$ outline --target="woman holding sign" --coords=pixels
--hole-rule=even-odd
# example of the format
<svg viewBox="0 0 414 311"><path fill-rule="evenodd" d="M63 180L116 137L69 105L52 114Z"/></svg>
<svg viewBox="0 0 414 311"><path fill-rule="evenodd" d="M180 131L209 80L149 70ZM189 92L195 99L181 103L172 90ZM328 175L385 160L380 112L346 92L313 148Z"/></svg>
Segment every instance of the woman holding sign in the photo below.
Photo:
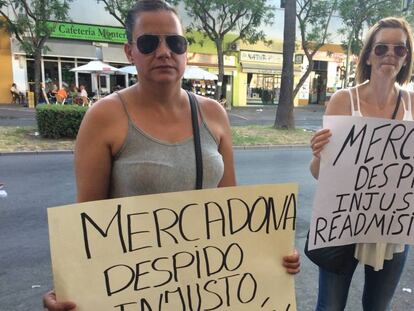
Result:
<svg viewBox="0 0 414 311"><path fill-rule="evenodd" d="M380 20L369 30L359 58L356 74L358 85L349 89L336 92L332 97L326 109L325 115L349 115L357 117L365 116L409 121L413 120L411 103L414 99L414 94L400 89L399 85L407 83L411 79L413 44L412 33L408 24L404 19L391 17ZM382 311L389 310L392 298L401 276L408 252L408 246L404 245L381 243L362 243L356 245L354 255L356 260L352 270L343 274L338 274L319 268L319 291L316 311L335 311L344 310L352 277L358 261L365 266L365 282L362 302L364 311ZM317 179L319 174L320 156L321 151L328 142L331 134L329 129L322 129L315 134L311 141L313 157L310 167L312 175Z"/></svg>
<svg viewBox="0 0 414 311"><path fill-rule="evenodd" d="M127 57L138 69L139 83L108 96L93 105L86 114L83 120L77 137L75 159L78 202L158 193L230 186L236 185L235 179L230 128L226 112L216 101L204 97L191 95L181 88L181 79L185 69L187 57L187 41L183 34L182 26L175 10L162 0L141 0L129 11L126 20L126 30L128 41L124 48ZM70 310L76 306L69 302L57 302L53 291L44 295L44 306L49 310ZM299 254L284 257L283 263L288 273L296 274L299 270ZM202 177L200 186L199 171L195 165L199 156L195 140L200 137Z"/></svg>

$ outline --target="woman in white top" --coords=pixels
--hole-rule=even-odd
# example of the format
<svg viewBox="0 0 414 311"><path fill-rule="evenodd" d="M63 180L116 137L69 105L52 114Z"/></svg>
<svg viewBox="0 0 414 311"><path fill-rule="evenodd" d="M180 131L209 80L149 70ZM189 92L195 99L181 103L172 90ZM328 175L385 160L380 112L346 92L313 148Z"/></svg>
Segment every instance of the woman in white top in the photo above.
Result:
<svg viewBox="0 0 414 311"><path fill-rule="evenodd" d="M87 105L88 103L88 94L84 85L80 85L80 98L82 99L82 103L83 105Z"/></svg>
<svg viewBox="0 0 414 311"><path fill-rule="evenodd" d="M410 27L404 19L391 17L380 20L368 32L357 66L357 80L360 84L353 88L336 92L332 97L326 109L325 115L350 115L358 117L365 116L391 119L396 108L395 120L413 120L411 105L414 93L406 91L401 91L401 104L397 110L396 105L400 91L399 86L410 81L412 68L412 51L413 41ZM381 311L390 310L391 301L396 287L399 281L407 256L408 246L402 245L382 243L362 243L355 246L355 257L360 263L365 265L365 281L362 302L364 311ZM336 274L319 268L319 291L316 311L335 311L344 310L354 270L346 274ZM313 156L310 167L312 175L317 179L319 174L320 152L329 141L331 134L329 129L322 129L315 134L311 141Z"/></svg>

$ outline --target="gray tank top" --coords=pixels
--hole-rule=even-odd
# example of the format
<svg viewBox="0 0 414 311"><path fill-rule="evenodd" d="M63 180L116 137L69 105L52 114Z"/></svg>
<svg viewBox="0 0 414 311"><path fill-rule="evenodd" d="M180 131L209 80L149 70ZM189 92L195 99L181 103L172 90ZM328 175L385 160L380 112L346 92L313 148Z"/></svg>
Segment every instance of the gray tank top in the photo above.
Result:
<svg viewBox="0 0 414 311"><path fill-rule="evenodd" d="M193 136L173 144L161 141L149 135L136 126L131 118L122 96L118 94L128 118L128 132L122 147L112 160L112 167L110 183L110 198L122 197L169 192L195 190L196 174L195 154ZM198 109L201 117L200 138L202 148L203 170L203 188L216 188L221 179L224 171L224 165L222 157L218 150L218 143L206 124L200 109Z"/></svg>

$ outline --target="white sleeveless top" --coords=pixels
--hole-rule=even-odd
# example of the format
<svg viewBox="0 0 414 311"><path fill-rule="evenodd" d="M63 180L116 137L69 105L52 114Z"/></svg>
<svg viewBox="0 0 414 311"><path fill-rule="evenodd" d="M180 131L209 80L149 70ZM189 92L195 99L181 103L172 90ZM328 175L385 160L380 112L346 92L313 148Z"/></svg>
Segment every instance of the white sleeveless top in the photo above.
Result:
<svg viewBox="0 0 414 311"><path fill-rule="evenodd" d="M372 266L376 272L383 268L384 260L391 260L394 253L400 253L404 251L405 245L401 244L385 243L356 243L355 254L354 253L355 258L359 260L359 263ZM404 115L402 120L407 121L413 121L411 109L411 100L409 92L405 91L407 94L407 105L402 96L401 98L404 110ZM360 102L359 98L358 85L355 88L356 93L357 105L357 111L355 109L352 92L349 88L348 91L350 96L352 116L362 117L360 110Z"/></svg>

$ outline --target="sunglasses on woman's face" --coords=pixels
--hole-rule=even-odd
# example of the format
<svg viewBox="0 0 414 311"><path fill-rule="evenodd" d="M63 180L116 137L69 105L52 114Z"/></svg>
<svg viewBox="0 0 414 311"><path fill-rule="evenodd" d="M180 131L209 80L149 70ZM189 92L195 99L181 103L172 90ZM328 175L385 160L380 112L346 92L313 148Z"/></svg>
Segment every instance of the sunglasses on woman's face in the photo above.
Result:
<svg viewBox="0 0 414 311"><path fill-rule="evenodd" d="M378 44L374 46L374 52L376 56L383 56L388 52L389 48L393 48L394 52L395 55L399 57L404 57L407 55L408 51L407 47L404 45L383 44L382 44Z"/></svg>
<svg viewBox="0 0 414 311"><path fill-rule="evenodd" d="M180 35L161 35L145 34L138 37L136 41L137 49L143 54L149 54L155 51L158 47L163 37L168 47L173 53L178 54L184 54L187 49L187 42L186 38Z"/></svg>

